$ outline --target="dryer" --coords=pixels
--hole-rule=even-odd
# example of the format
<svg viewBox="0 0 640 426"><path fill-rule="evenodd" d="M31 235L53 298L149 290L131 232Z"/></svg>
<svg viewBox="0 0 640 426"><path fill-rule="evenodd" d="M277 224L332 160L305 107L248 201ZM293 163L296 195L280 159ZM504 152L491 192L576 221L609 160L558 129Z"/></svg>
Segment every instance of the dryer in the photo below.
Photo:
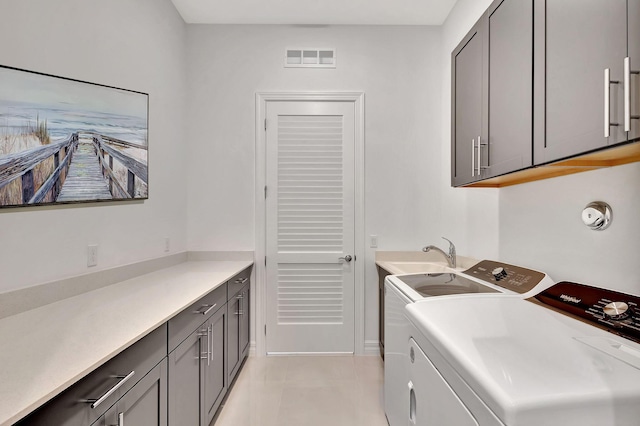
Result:
<svg viewBox="0 0 640 426"><path fill-rule="evenodd" d="M571 426L638 426L640 420L640 297L563 281L527 300L498 294L469 297L434 298L406 306L412 340L407 345L407 352L414 355L407 384L412 393L405 401L406 411L404 424L423 426L437 425L522 426L556 425Z"/></svg>

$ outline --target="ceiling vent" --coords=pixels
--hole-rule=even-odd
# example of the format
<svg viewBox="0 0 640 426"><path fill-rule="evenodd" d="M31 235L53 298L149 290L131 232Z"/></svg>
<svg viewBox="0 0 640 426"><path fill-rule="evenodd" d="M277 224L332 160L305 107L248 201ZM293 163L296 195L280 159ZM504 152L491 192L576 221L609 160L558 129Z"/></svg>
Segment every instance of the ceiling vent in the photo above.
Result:
<svg viewBox="0 0 640 426"><path fill-rule="evenodd" d="M285 67L321 68L336 68L336 53L335 49L317 49L305 48L303 49L287 49L285 57Z"/></svg>

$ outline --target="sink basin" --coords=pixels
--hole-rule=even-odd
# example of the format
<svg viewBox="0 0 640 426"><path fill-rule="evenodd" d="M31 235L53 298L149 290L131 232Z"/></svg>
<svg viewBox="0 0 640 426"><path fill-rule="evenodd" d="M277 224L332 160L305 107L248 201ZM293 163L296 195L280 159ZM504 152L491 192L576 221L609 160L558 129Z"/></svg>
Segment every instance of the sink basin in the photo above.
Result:
<svg viewBox="0 0 640 426"><path fill-rule="evenodd" d="M393 268L393 271L391 270L388 271L397 274L429 273L447 272L452 271L446 266L428 262L410 261L406 262L397 262L387 262L386 264L390 269Z"/></svg>

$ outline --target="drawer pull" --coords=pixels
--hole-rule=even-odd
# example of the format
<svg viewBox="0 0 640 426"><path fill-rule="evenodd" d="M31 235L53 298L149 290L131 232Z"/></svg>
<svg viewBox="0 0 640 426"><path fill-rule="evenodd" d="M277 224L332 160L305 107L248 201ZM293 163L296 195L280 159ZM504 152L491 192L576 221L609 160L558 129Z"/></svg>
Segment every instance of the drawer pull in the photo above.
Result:
<svg viewBox="0 0 640 426"><path fill-rule="evenodd" d="M243 284L247 282L248 280L248 278L244 277L246 278L240 278L235 280L235 283L238 284Z"/></svg>
<svg viewBox="0 0 640 426"><path fill-rule="evenodd" d="M236 310L235 315L240 316L240 315L244 315L244 312L242 311L237 311Z"/></svg>
<svg viewBox="0 0 640 426"><path fill-rule="evenodd" d="M98 399L88 399L83 402L91 403L91 408L94 409L100 405L123 385L132 377L133 377L136 371L132 371L125 376L115 376L115 378L121 379L119 382Z"/></svg>
<svg viewBox="0 0 640 426"><path fill-rule="evenodd" d="M236 296L236 299L240 300L244 299L244 293L242 294L240 294Z"/></svg>
<svg viewBox="0 0 640 426"><path fill-rule="evenodd" d="M216 303L212 305L203 305L200 310L194 311L194 313L199 314L206 315L212 311L217 305L217 303Z"/></svg>

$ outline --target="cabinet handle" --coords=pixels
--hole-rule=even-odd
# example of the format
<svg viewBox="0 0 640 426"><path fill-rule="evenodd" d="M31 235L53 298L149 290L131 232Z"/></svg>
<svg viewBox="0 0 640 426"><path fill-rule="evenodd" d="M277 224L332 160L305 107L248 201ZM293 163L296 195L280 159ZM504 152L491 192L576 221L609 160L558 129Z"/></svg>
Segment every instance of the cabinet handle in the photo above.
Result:
<svg viewBox="0 0 640 426"><path fill-rule="evenodd" d="M478 136L478 145L477 149L478 153L477 170L477 176L481 176L481 171L488 168L487 166L483 166L481 165L482 159L481 150L483 146L487 146L487 143L482 143L481 140L481 136Z"/></svg>
<svg viewBox="0 0 640 426"><path fill-rule="evenodd" d="M132 377L133 377L136 371L132 371L125 376L114 376L121 380L98 399L87 399L83 401L87 403L91 403L91 408L94 409L100 405L123 385Z"/></svg>
<svg viewBox="0 0 640 426"><path fill-rule="evenodd" d="M640 119L640 116L635 116L631 115L631 74L636 74L634 75L640 74L640 71L632 71L630 65L630 57L625 57L624 62L624 115L625 113L624 121L624 131L628 132L631 131L631 119Z"/></svg>
<svg viewBox="0 0 640 426"><path fill-rule="evenodd" d="M471 166L472 172L471 176L474 177L475 175L475 154L476 148L475 143L475 139L472 139L472 144L471 142L472 150L472 154L471 161L472 159Z"/></svg>
<svg viewBox="0 0 640 426"><path fill-rule="evenodd" d="M206 315L212 311L217 305L217 303L216 303L212 305L203 305L200 310L194 311L194 313L199 314Z"/></svg>
<svg viewBox="0 0 640 426"><path fill-rule="evenodd" d="M624 61L624 131L629 132L631 127L630 122L631 118L630 113L630 58L625 56Z"/></svg>
<svg viewBox="0 0 640 426"><path fill-rule="evenodd" d="M208 342L207 346L208 354L207 365L209 366L212 359L213 345L213 325L208 326Z"/></svg>
<svg viewBox="0 0 640 426"><path fill-rule="evenodd" d="M240 311L236 311L235 314L235 315L240 316L240 315L244 315L244 312L239 310Z"/></svg>
<svg viewBox="0 0 640 426"><path fill-rule="evenodd" d="M118 426L124 426L124 414L122 411L118 416Z"/></svg>
<svg viewBox="0 0 640 426"><path fill-rule="evenodd" d="M206 327L208 328L205 330L203 329L198 335L201 337L206 337L207 339L207 347L205 352L200 352L200 354L199 359L202 360L206 359L207 361L207 365L210 365L210 341L211 343L210 334L210 327Z"/></svg>
<svg viewBox="0 0 640 426"><path fill-rule="evenodd" d="M248 278L244 277L246 278L240 278L235 280L235 283L238 284L243 284L247 282L248 280Z"/></svg>
<svg viewBox="0 0 640 426"><path fill-rule="evenodd" d="M610 127L620 125L617 123L612 123L610 120L610 84L619 84L619 81L612 81L610 78L610 69L606 68L604 71L604 137L607 138L610 136Z"/></svg>
<svg viewBox="0 0 640 426"><path fill-rule="evenodd" d="M478 154L477 169L477 176L481 176L481 138L479 135L478 140L478 145L477 150Z"/></svg>

